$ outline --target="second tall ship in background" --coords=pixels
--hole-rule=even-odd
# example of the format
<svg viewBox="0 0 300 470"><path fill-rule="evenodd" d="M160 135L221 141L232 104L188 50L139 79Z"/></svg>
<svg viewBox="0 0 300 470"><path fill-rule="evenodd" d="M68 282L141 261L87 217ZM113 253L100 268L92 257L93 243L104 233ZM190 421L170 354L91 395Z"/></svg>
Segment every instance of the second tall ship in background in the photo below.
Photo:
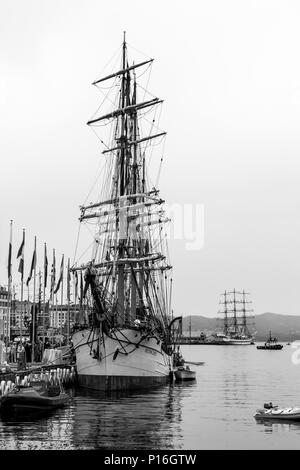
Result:
<svg viewBox="0 0 300 470"><path fill-rule="evenodd" d="M247 300L248 293L243 290L242 292L234 290L231 292L225 292L221 295L223 300L219 303L224 307L220 312L223 316L221 320L223 323L222 333L216 333L213 343L215 344L232 345L248 345L253 344L254 340L255 332L250 330L250 327L254 328L254 315L247 315L254 310L246 307L253 302Z"/></svg>

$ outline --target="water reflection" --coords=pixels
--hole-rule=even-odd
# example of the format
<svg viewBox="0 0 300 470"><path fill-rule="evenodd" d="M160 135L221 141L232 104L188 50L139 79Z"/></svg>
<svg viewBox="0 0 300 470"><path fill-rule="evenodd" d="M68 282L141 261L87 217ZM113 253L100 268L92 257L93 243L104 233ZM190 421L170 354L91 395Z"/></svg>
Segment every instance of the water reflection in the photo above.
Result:
<svg viewBox="0 0 300 470"><path fill-rule="evenodd" d="M279 354L260 355L260 351L250 347L234 348L195 345L191 347L187 346L184 355L190 361L205 361L206 365L196 369L197 381L164 386L144 392L122 392L106 394L82 389L69 390L71 400L67 407L56 411L50 416L0 419L0 449L168 449L299 449L300 424L295 422L260 422L255 420L253 416L257 408L261 408L263 403L271 401L279 405L299 406L300 372L290 360L290 350L283 351Z"/></svg>
<svg viewBox="0 0 300 470"><path fill-rule="evenodd" d="M77 408L74 417L74 429L72 440L74 447L81 447L84 436L85 446L92 448L105 449L109 448L122 449L172 448L176 433L180 434L180 426L182 408L181 401L181 392L182 388L174 386L164 386L146 393L130 392L113 392L108 395L100 394L96 392L79 389L76 393ZM180 440L180 435L175 438Z"/></svg>
<svg viewBox="0 0 300 470"><path fill-rule="evenodd" d="M25 409L16 411L12 409L7 409L1 410L1 414L0 414L2 421L5 425L9 425L11 423L26 422L30 422L40 420L45 420L51 418L51 416L54 416L55 412L54 410L30 410L30 412Z"/></svg>
<svg viewBox="0 0 300 470"><path fill-rule="evenodd" d="M196 389L196 383L181 383L162 387L146 392L125 391L105 393L78 388L69 391L71 398L70 404L65 408L36 415L2 415L0 422L0 449L161 449L173 449L175 441L177 448L183 448L184 442L182 430L182 420L183 400L187 399Z"/></svg>
<svg viewBox="0 0 300 470"><path fill-rule="evenodd" d="M284 421L281 419L277 419L273 418L272 421L261 418L262 419L255 419L257 425L262 426L266 432L270 432L277 431L280 429L283 430L292 429L300 431L300 422L298 421L291 420L285 419Z"/></svg>

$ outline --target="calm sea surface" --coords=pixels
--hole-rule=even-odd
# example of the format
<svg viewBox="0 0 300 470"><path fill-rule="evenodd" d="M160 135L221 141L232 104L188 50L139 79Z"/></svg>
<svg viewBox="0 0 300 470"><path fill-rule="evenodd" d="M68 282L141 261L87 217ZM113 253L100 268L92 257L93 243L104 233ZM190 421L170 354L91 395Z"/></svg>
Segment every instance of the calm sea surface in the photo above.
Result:
<svg viewBox="0 0 300 470"><path fill-rule="evenodd" d="M255 410L269 400L278 405L300 405L300 365L292 363L292 355L300 360L300 354L290 346L285 345L282 351L260 351L254 346L214 346L194 345L182 347L185 359L192 361L206 361L204 366L189 366L197 371L197 382L166 386L144 393L118 393L106 395L81 389L69 390L71 401L69 406L47 415L27 419L11 418L0 418L0 449L182 449L300 449L300 423L258 423L253 417Z"/></svg>

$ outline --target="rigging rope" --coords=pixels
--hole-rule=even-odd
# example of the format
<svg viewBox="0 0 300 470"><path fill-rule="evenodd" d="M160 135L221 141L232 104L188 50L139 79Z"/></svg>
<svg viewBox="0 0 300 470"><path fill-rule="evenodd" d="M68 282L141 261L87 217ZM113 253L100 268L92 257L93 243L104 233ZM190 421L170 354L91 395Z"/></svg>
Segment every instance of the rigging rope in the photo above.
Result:
<svg viewBox="0 0 300 470"><path fill-rule="evenodd" d="M78 245L79 241L79 237L81 228L81 223L79 223L79 225L78 230L76 243L74 256L73 261L73 265L74 265L77 253Z"/></svg>

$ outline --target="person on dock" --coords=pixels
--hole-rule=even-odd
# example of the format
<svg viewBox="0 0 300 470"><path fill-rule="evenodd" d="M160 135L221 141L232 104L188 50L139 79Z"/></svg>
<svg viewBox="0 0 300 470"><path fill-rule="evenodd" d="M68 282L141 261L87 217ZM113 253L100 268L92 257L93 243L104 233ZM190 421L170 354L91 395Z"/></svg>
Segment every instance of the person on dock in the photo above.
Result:
<svg viewBox="0 0 300 470"><path fill-rule="evenodd" d="M4 357L4 361L8 363L12 362L11 361L11 348L10 343L7 343L7 344L4 349L5 354Z"/></svg>
<svg viewBox="0 0 300 470"><path fill-rule="evenodd" d="M174 364L175 367L181 366L184 366L185 362L183 357L180 351L179 345L178 347L177 345L177 350L174 354L174 360L173 358Z"/></svg>
<svg viewBox="0 0 300 470"><path fill-rule="evenodd" d="M69 340L70 356L70 362L72 363L76 362L76 355L74 347L72 340Z"/></svg>
<svg viewBox="0 0 300 470"><path fill-rule="evenodd" d="M19 342L16 350L17 364L18 370L24 370L26 367L26 358L25 349L22 343L20 342Z"/></svg>
<svg viewBox="0 0 300 470"><path fill-rule="evenodd" d="M41 362L41 354L42 350L40 342L39 341L34 344L34 351L35 361L37 362Z"/></svg>
<svg viewBox="0 0 300 470"><path fill-rule="evenodd" d="M1 336L0 343L0 363L1 365L4 361L4 357L3 359L4 353L4 349L5 345Z"/></svg>
<svg viewBox="0 0 300 470"><path fill-rule="evenodd" d="M12 342L11 347L11 354L12 362L15 363L17 362L17 346L16 342Z"/></svg>
<svg viewBox="0 0 300 470"><path fill-rule="evenodd" d="M31 362L31 345L27 342L26 341L24 348L25 346L25 353L26 361L27 363Z"/></svg>

